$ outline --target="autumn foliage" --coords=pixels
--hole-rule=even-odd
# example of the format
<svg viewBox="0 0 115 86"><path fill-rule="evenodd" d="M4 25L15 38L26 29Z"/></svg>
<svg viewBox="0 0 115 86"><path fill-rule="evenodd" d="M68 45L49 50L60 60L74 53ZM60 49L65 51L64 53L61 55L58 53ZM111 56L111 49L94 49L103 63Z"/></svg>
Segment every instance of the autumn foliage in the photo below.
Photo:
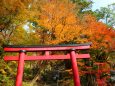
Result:
<svg viewBox="0 0 115 86"><path fill-rule="evenodd" d="M106 48L107 49L113 46L112 44L114 40L115 35L115 31L111 28L104 24L104 23L96 21L95 17L94 17L91 15L87 14L86 16L85 14L83 21L82 20L83 28L83 34L86 36L87 40L92 42L93 43L92 47L96 49L98 49L102 47Z"/></svg>
<svg viewBox="0 0 115 86"><path fill-rule="evenodd" d="M3 50L2 46L5 44L10 45L40 45L45 44L45 45L66 44L74 44L81 43L92 42L91 48L93 48L90 50L94 50L93 52L96 59L100 60L100 58L106 56L105 52L106 53L108 53L115 50L115 31L113 27L109 26L102 22L98 21L96 17L93 14L93 12L90 13L89 11L84 9L91 3L86 3L86 1L82 0L32 0L1 0L0 5L0 54L0 58L2 58ZM2 64L2 71L5 72L5 70L3 69L6 64L1 61L0 60L0 64ZM81 68L85 65L83 62L78 62ZM92 60L93 56L92 54L91 60L98 61L93 59ZM9 69L6 71L10 71L9 67L5 69ZM53 62L54 65L57 62ZM101 51L103 52L101 54L100 50ZM11 65L13 64L15 63L11 63ZM1 77L0 80L1 82Z"/></svg>
<svg viewBox="0 0 115 86"><path fill-rule="evenodd" d="M75 8L74 4L66 2L54 1L47 3L46 4L42 6L40 15L40 19L38 20L38 24L40 24L40 25L45 27L45 31L46 29L48 33L47 34L47 38L44 40L46 40L45 43L48 44L53 44L68 43L71 41L72 43L72 41L74 42L78 41L76 40L79 39L79 36L81 29L80 25L78 23L79 19L77 19L75 15L75 11L73 9Z"/></svg>

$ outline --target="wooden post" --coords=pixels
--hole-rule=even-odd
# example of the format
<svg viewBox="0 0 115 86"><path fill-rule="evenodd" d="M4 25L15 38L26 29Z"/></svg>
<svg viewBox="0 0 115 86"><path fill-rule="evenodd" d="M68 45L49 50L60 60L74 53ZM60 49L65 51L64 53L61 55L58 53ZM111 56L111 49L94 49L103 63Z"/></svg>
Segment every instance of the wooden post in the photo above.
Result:
<svg viewBox="0 0 115 86"><path fill-rule="evenodd" d="M80 81L78 68L76 58L75 49L71 49L70 56L72 64L73 75L74 79L74 86L80 86Z"/></svg>
<svg viewBox="0 0 115 86"><path fill-rule="evenodd" d="M23 73L24 69L24 59L26 50L25 52L25 50L21 50L19 54L19 58L17 71L16 84L16 86L22 86Z"/></svg>

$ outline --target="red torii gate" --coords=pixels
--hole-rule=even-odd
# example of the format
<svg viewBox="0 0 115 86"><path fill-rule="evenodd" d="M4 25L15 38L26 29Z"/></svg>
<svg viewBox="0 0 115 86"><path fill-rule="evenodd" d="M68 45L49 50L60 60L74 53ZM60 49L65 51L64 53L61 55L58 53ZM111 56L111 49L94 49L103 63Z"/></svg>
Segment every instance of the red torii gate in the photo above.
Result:
<svg viewBox="0 0 115 86"><path fill-rule="evenodd" d="M19 52L19 56L4 56L4 60L7 61L18 61L17 75L16 80L16 86L22 86L22 82L24 67L24 61L35 60L58 60L67 59L71 59L72 65L73 74L74 78L74 86L80 86L80 80L79 76L77 63L76 58L90 58L90 55L88 54L79 54L77 53L76 55L75 51L78 50L80 50L89 49L91 44L92 43L86 43L84 44L73 44L69 45L71 44L65 45L53 45L51 46L47 45L41 46L37 45L29 46L31 45L26 46L10 45L4 47L4 51L7 52ZM70 51L69 54L65 55L51 55L50 56L49 51ZM35 56L28 56L27 57L26 52L38 52L40 51L45 52L45 55Z"/></svg>

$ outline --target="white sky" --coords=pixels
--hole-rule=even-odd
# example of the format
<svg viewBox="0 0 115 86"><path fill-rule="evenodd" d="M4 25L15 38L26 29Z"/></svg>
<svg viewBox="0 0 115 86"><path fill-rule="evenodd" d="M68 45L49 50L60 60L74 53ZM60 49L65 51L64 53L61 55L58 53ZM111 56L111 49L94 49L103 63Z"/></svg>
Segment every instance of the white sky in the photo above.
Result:
<svg viewBox="0 0 115 86"><path fill-rule="evenodd" d="M106 7L110 4L115 3L115 0L91 0L95 3L92 5L92 9L93 11L100 8L101 7Z"/></svg>

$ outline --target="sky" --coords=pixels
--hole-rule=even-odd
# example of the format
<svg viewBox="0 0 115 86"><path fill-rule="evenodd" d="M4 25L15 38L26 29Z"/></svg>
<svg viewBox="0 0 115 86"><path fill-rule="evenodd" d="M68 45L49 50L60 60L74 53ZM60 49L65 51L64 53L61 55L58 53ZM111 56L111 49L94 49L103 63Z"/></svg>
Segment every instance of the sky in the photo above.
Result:
<svg viewBox="0 0 115 86"><path fill-rule="evenodd" d="M101 7L106 7L110 4L115 3L115 0L91 0L94 2L92 6L92 10L95 11L95 10L100 8Z"/></svg>

